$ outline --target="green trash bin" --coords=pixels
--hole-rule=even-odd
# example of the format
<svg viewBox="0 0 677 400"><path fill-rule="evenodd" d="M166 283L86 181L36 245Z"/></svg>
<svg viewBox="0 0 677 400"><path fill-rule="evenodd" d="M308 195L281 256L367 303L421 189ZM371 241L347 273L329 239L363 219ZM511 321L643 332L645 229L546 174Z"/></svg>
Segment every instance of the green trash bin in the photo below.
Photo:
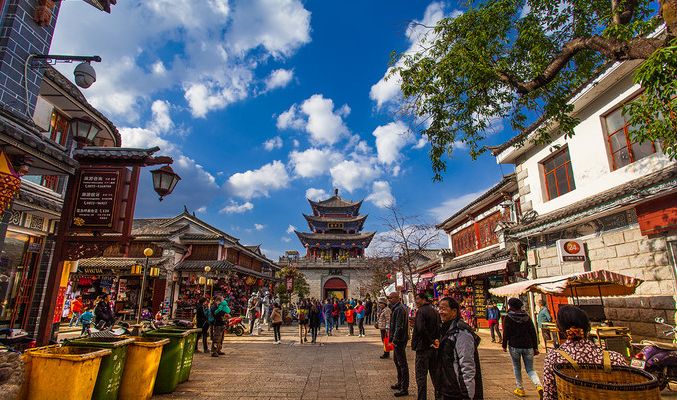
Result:
<svg viewBox="0 0 677 400"><path fill-rule="evenodd" d="M164 394L173 392L179 383L183 362L183 355L185 346L186 338L192 333L188 331L167 331L156 330L145 332L144 336L169 339L169 343L163 347L156 378L155 386L153 394Z"/></svg>
<svg viewBox="0 0 677 400"><path fill-rule="evenodd" d="M194 353L198 334L202 332L202 329L196 328L186 328L174 326L166 326L158 329L158 331L165 332L187 332L188 334L185 339L182 360L182 364L179 379L179 383L182 383L188 380L191 372Z"/></svg>
<svg viewBox="0 0 677 400"><path fill-rule="evenodd" d="M111 354L102 358L92 398L99 400L117 400L127 352L127 345L134 343L134 338L122 337L91 337L69 341L67 345L70 346L107 349L111 350Z"/></svg>

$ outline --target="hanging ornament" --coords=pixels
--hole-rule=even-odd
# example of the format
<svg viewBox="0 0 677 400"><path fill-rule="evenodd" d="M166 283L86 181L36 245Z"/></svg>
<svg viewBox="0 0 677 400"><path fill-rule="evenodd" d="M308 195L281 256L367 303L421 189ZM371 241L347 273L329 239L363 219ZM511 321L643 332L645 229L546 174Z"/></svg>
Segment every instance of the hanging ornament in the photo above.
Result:
<svg viewBox="0 0 677 400"><path fill-rule="evenodd" d="M4 151L0 151L0 215L2 215L19 191L21 183L21 179L12 166Z"/></svg>

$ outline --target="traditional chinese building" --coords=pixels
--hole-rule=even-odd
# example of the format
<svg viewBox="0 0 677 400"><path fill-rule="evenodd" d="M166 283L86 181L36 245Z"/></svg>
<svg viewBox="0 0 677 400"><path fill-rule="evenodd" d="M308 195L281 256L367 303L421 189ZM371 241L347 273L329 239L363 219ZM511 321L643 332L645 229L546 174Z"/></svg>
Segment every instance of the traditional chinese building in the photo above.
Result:
<svg viewBox="0 0 677 400"><path fill-rule="evenodd" d="M362 232L363 226L367 216L358 214L363 201L356 202L346 201L340 197L336 188L334 196L322 201L317 201L308 200L311 206L313 214L304 216L312 233L295 232L306 250L306 257L317 258L324 260L346 260L350 258L356 258L363 257L365 248L370 244L375 232Z"/></svg>
<svg viewBox="0 0 677 400"><path fill-rule="evenodd" d="M355 202L342 199L336 189L333 196L321 201L308 200L312 210L312 215L303 215L311 232L295 232L306 250L305 257L290 256L291 252L280 259L280 263L296 266L305 276L310 288L310 296L318 299L331 297L342 298L354 297L362 298L367 295L372 273L365 252L376 232L362 232L367 216L359 214L362 201Z"/></svg>

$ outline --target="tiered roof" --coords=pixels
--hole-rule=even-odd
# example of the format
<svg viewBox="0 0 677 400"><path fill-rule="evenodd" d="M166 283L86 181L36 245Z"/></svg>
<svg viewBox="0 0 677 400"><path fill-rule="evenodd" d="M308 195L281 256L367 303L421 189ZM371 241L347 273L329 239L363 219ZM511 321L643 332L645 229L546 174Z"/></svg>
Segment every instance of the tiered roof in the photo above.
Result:
<svg viewBox="0 0 677 400"><path fill-rule="evenodd" d="M316 216L337 215L344 214L352 216L358 216L362 201L356 202L344 200L338 195L338 189L335 189L333 197L320 201L315 201L308 199L314 214Z"/></svg>

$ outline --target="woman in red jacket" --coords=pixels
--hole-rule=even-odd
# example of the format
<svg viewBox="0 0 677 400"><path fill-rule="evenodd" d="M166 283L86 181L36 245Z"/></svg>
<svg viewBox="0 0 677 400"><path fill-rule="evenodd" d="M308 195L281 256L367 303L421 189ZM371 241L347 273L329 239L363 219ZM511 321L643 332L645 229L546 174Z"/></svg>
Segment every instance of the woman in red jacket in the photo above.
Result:
<svg viewBox="0 0 677 400"><path fill-rule="evenodd" d="M345 317L346 321L348 324L349 328L349 332L347 336L354 336L355 313L355 312L350 304L346 305Z"/></svg>

